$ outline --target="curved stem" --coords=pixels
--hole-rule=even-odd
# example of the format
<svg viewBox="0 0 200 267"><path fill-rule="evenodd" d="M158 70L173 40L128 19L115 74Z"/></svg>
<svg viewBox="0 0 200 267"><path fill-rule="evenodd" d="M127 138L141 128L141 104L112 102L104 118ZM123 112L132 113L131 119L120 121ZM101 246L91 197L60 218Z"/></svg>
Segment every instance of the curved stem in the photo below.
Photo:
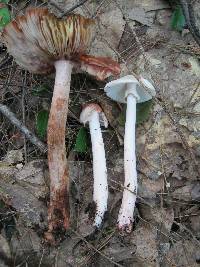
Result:
<svg viewBox="0 0 200 267"><path fill-rule="evenodd" d="M118 217L118 225L119 229L128 233L132 230L133 214L135 206L136 197L137 189L137 177L136 166L135 143L135 135L136 113L136 97L130 93L127 98L126 122L125 125L124 149L124 165L125 177L123 197L121 206Z"/></svg>
<svg viewBox="0 0 200 267"><path fill-rule="evenodd" d="M55 63L56 73L54 89L51 107L48 124L48 131L47 135L48 143L48 158L50 178L50 203L48 212L49 228L50 232L57 230L66 230L69 226L70 209L69 206L69 178L67 162L66 156L65 139L65 133L67 116L68 108L68 102L70 87L71 76L72 66L70 62L64 60L60 60Z"/></svg>
<svg viewBox="0 0 200 267"><path fill-rule="evenodd" d="M107 173L106 162L104 145L100 126L99 119L99 113L97 112L93 112L90 118L89 125L91 137L92 146L93 158L93 168L94 184L93 199L96 205L96 212L93 226L99 227L101 225L104 215L107 210L108 189L107 178Z"/></svg>

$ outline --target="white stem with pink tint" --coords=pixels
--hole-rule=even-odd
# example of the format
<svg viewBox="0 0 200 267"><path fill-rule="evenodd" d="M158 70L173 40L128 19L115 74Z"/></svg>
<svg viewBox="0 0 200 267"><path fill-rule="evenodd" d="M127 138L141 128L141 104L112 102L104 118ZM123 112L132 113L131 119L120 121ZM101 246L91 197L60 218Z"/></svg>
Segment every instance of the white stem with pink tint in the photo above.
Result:
<svg viewBox="0 0 200 267"><path fill-rule="evenodd" d="M107 95L112 99L118 102L127 104L126 117L125 129L124 146L124 169L125 175L124 188L122 202L117 221L118 227L122 232L130 233L132 229L132 225L133 221L137 190L137 175L136 166L135 143L135 135L136 113L136 103L141 103L150 100L156 93L155 89L151 83L147 80L140 76L140 82L132 75L128 75L115 80L110 82L106 85L104 89Z"/></svg>
<svg viewBox="0 0 200 267"><path fill-rule="evenodd" d="M70 88L71 74L73 65L68 61L64 60L60 60L55 62L56 73L54 89L51 107L48 124L48 131L47 135L48 145L48 156L50 179L50 203L48 212L49 226L49 232L53 231L57 229L61 229L66 230L69 226L69 218L70 214L69 207L69 178L67 162L66 156L65 139L65 133L68 109L68 103Z"/></svg>
<svg viewBox="0 0 200 267"><path fill-rule="evenodd" d="M93 172L94 180L93 199L96 205L96 212L94 221L93 225L97 227L101 225L104 215L107 210L108 191L107 176L107 171L104 144L101 131L99 119L99 113L94 111L93 112L90 117L89 124L91 139L92 144L93 162Z"/></svg>
<svg viewBox="0 0 200 267"><path fill-rule="evenodd" d="M118 217L118 228L124 232L130 233L132 229L133 215L135 206L137 189L137 177L136 166L135 143L135 135L136 113L136 96L132 94L128 94L127 98L126 121L125 126L124 149L124 166L125 176L123 196L122 202Z"/></svg>

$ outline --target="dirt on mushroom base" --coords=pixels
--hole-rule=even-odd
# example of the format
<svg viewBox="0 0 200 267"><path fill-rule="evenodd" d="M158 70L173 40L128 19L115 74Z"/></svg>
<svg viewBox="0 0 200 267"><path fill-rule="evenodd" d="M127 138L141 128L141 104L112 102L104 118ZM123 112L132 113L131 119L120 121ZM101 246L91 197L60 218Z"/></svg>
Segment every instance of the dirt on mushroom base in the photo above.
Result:
<svg viewBox="0 0 200 267"><path fill-rule="evenodd" d="M130 26L135 27L149 60L149 69L146 68L141 52L130 29L123 31L124 21L120 21L119 33L117 32L117 41L129 45L124 41L126 33L131 44L129 50L120 44L120 54L125 57L126 66L134 70L138 68L149 77L150 72L156 73L156 78L159 82L160 93L165 102L156 102L153 106L149 120L137 127L137 141L139 180L139 194L135 216L134 232L129 236L121 237L115 230L116 219L122 195L123 173L123 149L120 145L119 140L123 140L123 125L115 122L121 111L120 107L110 102L99 88L103 88L104 84L98 83L81 74L75 75L73 79L70 107L71 112L68 121L68 129L70 136L66 141L68 154L70 158L70 176L72 180L71 189L72 199L73 229L63 237L64 241L59 245L59 250L51 248L50 253L43 243L43 234L46 229L46 204L48 200L48 171L42 166L35 170L25 163L26 159L30 164L33 160L47 158L27 141L25 151L23 137L1 114L1 155L3 160L0 164L0 172L6 182L1 179L1 197L4 201L1 205L1 240L4 245L2 265L9 266L14 262L10 252L15 253L18 265L25 261L30 266L50 266L56 263L61 266L66 263L70 265L113 266L117 264L123 266L157 266L162 263L162 266L198 266L199 260L199 191L199 182L194 160L191 158L190 147L197 161L199 154L199 103L198 68L195 64L198 50L189 50L196 45L192 40L191 35L187 33L184 37L167 27L171 12L166 1L149 1L142 0L138 5L145 10L142 14L148 15L148 23L152 23L151 29L130 20ZM84 155L74 155L73 146L80 125L77 119L80 113L82 103L97 100L110 116L111 120L110 124L114 126L115 132L110 127L108 132L104 133L106 151L109 162L108 166L109 188L109 212L104 225L100 232L95 233L88 222L87 206L92 200L92 184L91 151ZM6 103L19 119L23 119L23 104L25 108L26 126L34 132L35 126L35 114L42 108L49 108L52 90L42 90L42 86L52 88L53 78L28 75L24 82L24 72L15 65L8 64L6 70L1 70L1 95ZM107 2L101 8L96 1L88 3L87 9L94 13L99 7L102 14L102 23L106 26L111 9ZM107 48L106 53L114 53L111 48L116 47L116 39L112 41L111 36L103 36L112 44L110 48L99 40L99 53ZM112 4L112 13L121 14L119 10ZM180 129L187 141L184 145L179 133ZM17 9L23 8L23 1L17 1ZM23 85L30 89L23 95ZM164 111L164 103L169 109L169 114ZM127 6L132 5L134 1L126 1ZM25 178L19 181L22 171ZM67 4L74 1L58 1ZM115 28L109 19L110 28ZM176 119L174 124L169 115ZM24 105L20 100L25 97ZM121 42L119 37L124 33ZM154 9L159 6L159 11ZM32 169L31 174L27 169ZM192 44L187 46L188 41ZM79 8L82 12L86 10ZM18 152L9 153L14 150Z"/></svg>

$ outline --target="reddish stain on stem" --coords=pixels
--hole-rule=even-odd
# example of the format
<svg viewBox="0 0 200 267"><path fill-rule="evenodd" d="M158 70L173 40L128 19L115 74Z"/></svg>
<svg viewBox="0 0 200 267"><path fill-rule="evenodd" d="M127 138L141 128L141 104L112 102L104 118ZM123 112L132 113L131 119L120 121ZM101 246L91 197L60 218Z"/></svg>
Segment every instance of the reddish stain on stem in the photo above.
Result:
<svg viewBox="0 0 200 267"><path fill-rule="evenodd" d="M48 126L48 158L50 177L51 184L50 185L50 203L48 212L49 228L49 232L54 232L67 230L69 226L70 211L69 202L69 173L67 163L65 147L65 132L67 115L67 111L68 99L60 98L53 98L52 103Z"/></svg>
<svg viewBox="0 0 200 267"><path fill-rule="evenodd" d="M50 203L48 212L49 220L49 230L50 232L59 231L64 231L69 228L69 220L70 216L69 207L69 191L68 187L66 183L68 179L68 171L66 167L66 172L62 178L63 182L62 180L61 186L57 190L56 188L52 186L51 188L51 192Z"/></svg>

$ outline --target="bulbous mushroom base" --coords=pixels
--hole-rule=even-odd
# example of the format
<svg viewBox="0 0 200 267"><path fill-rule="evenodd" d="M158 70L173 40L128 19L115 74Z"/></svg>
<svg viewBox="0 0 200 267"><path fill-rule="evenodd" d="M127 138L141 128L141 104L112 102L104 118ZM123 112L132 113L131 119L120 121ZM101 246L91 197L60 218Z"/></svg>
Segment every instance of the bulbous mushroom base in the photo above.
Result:
<svg viewBox="0 0 200 267"><path fill-rule="evenodd" d="M136 193L137 189L135 187L135 190L132 190L132 192L126 189L124 189L123 197L121 207L119 212L117 226L121 233L124 234L128 234L132 231L134 219L134 213L136 198ZM131 189L133 189L132 187Z"/></svg>
<svg viewBox="0 0 200 267"><path fill-rule="evenodd" d="M118 229L122 235L128 234L132 232L133 221L131 220L129 220L125 222L124 221L123 225L119 225L118 223Z"/></svg>

